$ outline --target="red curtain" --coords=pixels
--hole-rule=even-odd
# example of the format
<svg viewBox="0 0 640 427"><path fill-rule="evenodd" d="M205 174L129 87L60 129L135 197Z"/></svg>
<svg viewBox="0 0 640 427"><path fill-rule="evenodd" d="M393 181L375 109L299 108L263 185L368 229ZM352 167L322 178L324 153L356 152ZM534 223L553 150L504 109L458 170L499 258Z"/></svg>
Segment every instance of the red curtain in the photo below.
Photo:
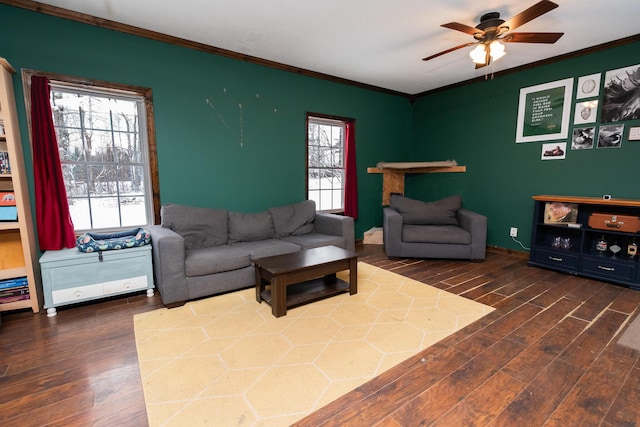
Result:
<svg viewBox="0 0 640 427"><path fill-rule="evenodd" d="M355 121L346 122L345 130L346 128L345 137L346 141L345 160L345 207L344 211L347 216L357 219L358 215L357 178L356 153L355 140Z"/></svg>
<svg viewBox="0 0 640 427"><path fill-rule="evenodd" d="M71 219L59 156L57 140L53 122L50 100L49 80L45 77L39 76L31 76L31 111L33 163L35 182L36 220L40 250L58 250L64 248L70 248L75 246L75 236L74 227Z"/></svg>

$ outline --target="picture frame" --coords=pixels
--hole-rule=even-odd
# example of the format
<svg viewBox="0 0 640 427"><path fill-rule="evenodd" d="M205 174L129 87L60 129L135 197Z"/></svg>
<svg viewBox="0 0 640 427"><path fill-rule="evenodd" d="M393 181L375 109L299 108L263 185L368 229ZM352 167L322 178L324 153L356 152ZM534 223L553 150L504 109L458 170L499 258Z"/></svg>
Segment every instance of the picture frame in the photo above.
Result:
<svg viewBox="0 0 640 427"><path fill-rule="evenodd" d="M567 142L556 142L552 143L542 144L541 156L541 160L561 160L566 158L566 149Z"/></svg>
<svg viewBox="0 0 640 427"><path fill-rule="evenodd" d="M595 126L584 127L574 128L572 134L572 141L571 150L578 150L593 149L594 145L595 137Z"/></svg>
<svg viewBox="0 0 640 427"><path fill-rule="evenodd" d="M640 119L640 93L637 89L636 81L640 78L640 64L612 70L605 72L602 102L600 110L600 123L608 123Z"/></svg>
<svg viewBox="0 0 640 427"><path fill-rule="evenodd" d="M544 224L574 224L577 222L578 212L578 204L574 203L554 202L546 202L544 212Z"/></svg>
<svg viewBox="0 0 640 427"><path fill-rule="evenodd" d="M589 75L580 77L578 80L576 92L576 99L579 99L591 97L596 97L599 95L601 79L601 73L597 73Z"/></svg>
<svg viewBox="0 0 640 427"><path fill-rule="evenodd" d="M569 125L572 100L572 96L574 77L520 89L520 93L517 120L516 143L521 143L541 141L547 141L567 138Z"/></svg>
<svg viewBox="0 0 640 427"><path fill-rule="evenodd" d="M598 132L597 144L597 148L621 148L624 132L624 124L616 124L614 125L604 125L599 127Z"/></svg>
<svg viewBox="0 0 640 427"><path fill-rule="evenodd" d="M598 103L598 99L594 100L586 101L576 103L575 111L574 116L574 124L594 123L597 117Z"/></svg>

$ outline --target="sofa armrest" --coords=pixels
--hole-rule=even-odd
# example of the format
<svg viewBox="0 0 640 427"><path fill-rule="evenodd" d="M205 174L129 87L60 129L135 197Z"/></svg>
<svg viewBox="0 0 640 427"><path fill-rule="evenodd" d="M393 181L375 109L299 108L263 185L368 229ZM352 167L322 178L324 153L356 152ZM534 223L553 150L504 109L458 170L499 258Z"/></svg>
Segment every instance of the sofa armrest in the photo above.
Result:
<svg viewBox="0 0 640 427"><path fill-rule="evenodd" d="M471 234L471 259L485 259L486 253L487 227L487 217L478 213L463 208L458 211L457 217L460 227L462 228Z"/></svg>
<svg viewBox="0 0 640 427"><path fill-rule="evenodd" d="M344 249L351 251L355 251L355 240L354 221L352 217L322 212L316 212L314 223L314 229L316 232L330 235L343 236L345 243Z"/></svg>
<svg viewBox="0 0 640 427"><path fill-rule="evenodd" d="M151 234L152 253L153 257L154 279L164 305L183 302L189 300L189 294L186 280L185 265L185 252L184 239L182 236L170 229L159 225L152 225L147 228Z"/></svg>
<svg viewBox="0 0 640 427"><path fill-rule="evenodd" d="M390 207L383 207L383 244L385 252L388 256L397 256L401 253L402 237L403 219L399 212Z"/></svg>

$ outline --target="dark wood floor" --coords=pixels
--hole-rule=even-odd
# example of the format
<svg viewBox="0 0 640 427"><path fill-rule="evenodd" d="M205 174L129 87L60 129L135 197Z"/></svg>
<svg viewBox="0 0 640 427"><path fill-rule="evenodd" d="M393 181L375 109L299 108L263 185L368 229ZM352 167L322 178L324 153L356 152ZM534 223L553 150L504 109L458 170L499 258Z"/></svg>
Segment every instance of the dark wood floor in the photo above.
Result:
<svg viewBox="0 0 640 427"><path fill-rule="evenodd" d="M497 308L495 311L300 421L298 426L406 426L429 425L454 426L640 426L640 353L616 344L618 337L639 311L640 293L622 287L527 266L524 257L491 251L484 263L437 260L389 260L378 246L366 245L359 249L361 260ZM147 420L135 348L132 315L161 307L160 298L138 295L59 310L57 318L26 312L3 312L0 330L0 426L146 426Z"/></svg>

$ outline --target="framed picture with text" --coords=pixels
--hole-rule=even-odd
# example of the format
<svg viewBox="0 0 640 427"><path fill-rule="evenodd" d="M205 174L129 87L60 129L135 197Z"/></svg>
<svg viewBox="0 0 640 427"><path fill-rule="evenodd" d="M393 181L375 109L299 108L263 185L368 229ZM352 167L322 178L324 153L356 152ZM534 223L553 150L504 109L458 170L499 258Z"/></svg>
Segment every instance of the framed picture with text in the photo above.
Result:
<svg viewBox="0 0 640 427"><path fill-rule="evenodd" d="M516 143L543 141L548 141L567 138L572 100L573 78L561 80L520 89L520 93L517 122Z"/></svg>

